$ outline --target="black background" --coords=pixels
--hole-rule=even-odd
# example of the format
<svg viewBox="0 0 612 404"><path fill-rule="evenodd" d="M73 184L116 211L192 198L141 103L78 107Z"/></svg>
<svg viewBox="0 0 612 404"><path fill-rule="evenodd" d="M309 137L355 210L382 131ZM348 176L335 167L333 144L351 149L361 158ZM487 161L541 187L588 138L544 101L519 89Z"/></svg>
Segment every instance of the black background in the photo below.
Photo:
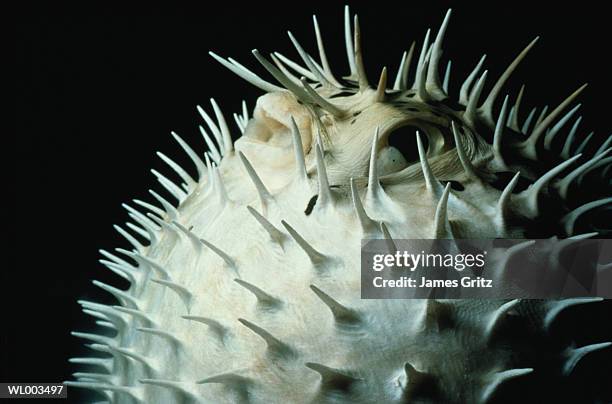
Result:
<svg viewBox="0 0 612 404"><path fill-rule="evenodd" d="M147 188L160 189L148 168L169 172L153 153L159 149L190 168L188 161L168 133L177 130L196 150L203 151L203 142L197 130L196 104L207 105L209 97L216 98L234 129L231 112L238 112L243 98L251 110L260 91L232 74L207 55L208 49L235 58L268 78L249 52L256 47L266 54L274 49L298 59L284 31L290 28L307 50L316 51L311 16L314 11L318 15L332 65L339 76L347 72L342 33L343 3L292 2L248 5L221 1L213 5L206 1L199 9L145 7L131 10L105 8L71 9L54 3L53 8L33 7L16 15L17 40L16 55L16 162L11 166L17 182L7 194L13 205L4 215L16 224L7 234L11 260L2 265L3 324L0 357L3 381L63 381L77 368L67 363L67 358L86 354L81 341L69 336L70 329L91 330L93 321L81 314L76 298L110 301L89 282L95 278L122 285L98 263L98 248L112 249L126 244L111 227L128 219L120 204L135 198L149 200ZM490 1L485 4L455 4L443 55L452 59L451 92L455 93L482 53L488 53L489 78L497 77L511 60L536 35L543 36L508 87L514 95L523 82L527 83L523 114L534 105L556 104L584 82L591 84L582 97L583 131L592 130L605 135L609 129L610 58L608 13L582 2L540 4ZM428 26L436 32L449 4L435 1L374 2L352 4L351 8L360 15L366 66L372 83L385 64L394 76L401 54L415 38L419 45ZM83 392L73 392L72 399L78 399Z"/></svg>

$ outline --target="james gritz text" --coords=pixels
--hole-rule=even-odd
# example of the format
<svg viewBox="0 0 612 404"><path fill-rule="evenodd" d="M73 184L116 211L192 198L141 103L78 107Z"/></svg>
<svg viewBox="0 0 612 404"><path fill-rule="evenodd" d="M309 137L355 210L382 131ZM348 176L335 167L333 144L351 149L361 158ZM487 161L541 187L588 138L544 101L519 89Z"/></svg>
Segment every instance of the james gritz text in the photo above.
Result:
<svg viewBox="0 0 612 404"><path fill-rule="evenodd" d="M374 287L377 288L455 288L459 287L468 288L493 288L493 281L479 276L475 278L463 277L459 280L456 279L450 280L428 279L422 276L419 280L409 277L403 276L397 279L385 279L382 277L374 277L372 281Z"/></svg>

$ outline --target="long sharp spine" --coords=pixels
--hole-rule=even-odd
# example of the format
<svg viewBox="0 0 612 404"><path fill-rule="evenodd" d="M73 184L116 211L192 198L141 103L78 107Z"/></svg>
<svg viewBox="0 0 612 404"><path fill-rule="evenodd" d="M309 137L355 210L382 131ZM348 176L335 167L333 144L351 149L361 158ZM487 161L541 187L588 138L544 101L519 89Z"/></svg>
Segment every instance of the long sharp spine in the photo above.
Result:
<svg viewBox="0 0 612 404"><path fill-rule="evenodd" d="M311 97L301 87L296 84L280 70L261 55L257 49L253 49L252 53L261 65L277 80L300 101L309 103L311 101Z"/></svg>
<svg viewBox="0 0 612 404"><path fill-rule="evenodd" d="M445 188L438 202L434 218L434 230L433 239L454 239L452 229L450 223L448 219L448 202L450 191L451 185L452 184L448 183Z"/></svg>
<svg viewBox="0 0 612 404"><path fill-rule="evenodd" d="M519 124L519 120L518 118L520 107L524 93L525 87L525 85L522 85L520 89L514 104L512 118L511 116L509 127L513 130L517 132L520 132Z"/></svg>
<svg viewBox="0 0 612 404"><path fill-rule="evenodd" d="M257 301L262 307L271 308L277 308L281 306L282 302L276 297L272 296L253 284L240 279L233 279L236 283L250 292L256 297Z"/></svg>
<svg viewBox="0 0 612 404"><path fill-rule="evenodd" d="M265 211L268 205L273 199L271 194L263 183L261 179L251 164L241 151L239 154L240 158L245 169L251 180L255 186L262 206Z"/></svg>
<svg viewBox="0 0 612 404"><path fill-rule="evenodd" d="M218 125L222 133L222 140L223 144L224 154L229 154L233 152L233 144L229 128L223 115L215 100L211 98L210 101L214 112L217 119Z"/></svg>
<svg viewBox="0 0 612 404"><path fill-rule="evenodd" d="M385 94L387 85L387 69L385 66L382 70L378 83L376 91L376 94L375 98L376 102L384 102L385 98Z"/></svg>
<svg viewBox="0 0 612 404"><path fill-rule="evenodd" d="M350 11L348 5L344 8L344 26L345 44L348 62L350 70L349 78L353 79L357 79L357 70L355 60L355 55L352 36L352 32L350 18Z"/></svg>
<svg viewBox="0 0 612 404"><path fill-rule="evenodd" d="M283 88L270 83L264 80L241 65L236 63L232 63L222 58L210 50L209 55L211 56L221 64L228 69L246 81L255 86L266 92L270 92L283 91Z"/></svg>
<svg viewBox="0 0 612 404"><path fill-rule="evenodd" d="M494 132L493 145L493 150L495 161L501 170L507 168L502 152L502 143L503 135L505 127L506 116L508 101L508 96L506 96L503 102L501 110L497 120Z"/></svg>
<svg viewBox="0 0 612 404"><path fill-rule="evenodd" d="M300 56L310 71L322 85L329 87L333 86L327 79L323 73L316 67L308 54L304 50L296 39L289 30L287 33L292 43Z"/></svg>
<svg viewBox="0 0 612 404"><path fill-rule="evenodd" d="M439 77L439 64L442 53L442 43L452 11L450 8L446 14L438 32L435 40L432 46L432 51L429 63L426 82L427 84L428 92L433 95L436 99L440 100L447 97L446 95Z"/></svg>
<svg viewBox="0 0 612 404"><path fill-rule="evenodd" d="M503 235L506 228L506 220L510 212L510 204L512 193L520 177L520 172L517 172L511 180L506 186L502 192L499 199L497 204L496 215L496 220L501 229Z"/></svg>
<svg viewBox="0 0 612 404"><path fill-rule="evenodd" d="M519 64L525 57L530 50L535 44L538 41L539 37L537 37L528 44L507 68L494 85L489 94L479 109L484 120L489 126L493 127L494 123L493 114L493 105L502 88Z"/></svg>
<svg viewBox="0 0 612 404"><path fill-rule="evenodd" d="M394 80L393 90L407 90L408 86L408 75L413 56L416 43L417 42L413 41L409 50L407 54L405 53L403 54L395 81Z"/></svg>
<svg viewBox="0 0 612 404"><path fill-rule="evenodd" d="M191 308L194 298L193 294L185 287L174 282L168 280L160 279L151 279L151 281L167 287L171 290L176 293L186 306L188 313Z"/></svg>
<svg viewBox="0 0 612 404"><path fill-rule="evenodd" d="M145 323L150 326L154 326L158 325L155 322L149 315L144 312L140 310L135 309L122 306L113 306L114 309L120 312L125 313L141 320Z"/></svg>
<svg viewBox="0 0 612 404"><path fill-rule="evenodd" d="M557 175L582 156L578 155L570 159L563 162L547 172L528 188L517 196L524 200L528 211L529 215L533 216L537 215L539 211L538 200L546 185Z"/></svg>
<svg viewBox="0 0 612 404"><path fill-rule="evenodd" d="M578 348L570 348L565 351L566 360L562 368L562 372L564 376L570 376L580 361L586 356L592 353L608 348L612 346L612 342L603 342L589 345Z"/></svg>
<svg viewBox="0 0 612 404"><path fill-rule="evenodd" d="M140 251L144 250L144 246L123 228L117 225L113 225L114 229L124 237L137 251Z"/></svg>
<svg viewBox="0 0 612 404"><path fill-rule="evenodd" d="M443 188L439 181L435 177L429 165L426 153L419 133L417 130L416 135L417 141L417 145L422 171L428 191L437 198L441 197L443 192Z"/></svg>
<svg viewBox="0 0 612 404"><path fill-rule="evenodd" d="M312 370L317 372L321 377L321 384L322 389L328 390L332 389L345 390L349 388L354 383L360 380L341 370L326 366L318 363L309 362L304 365Z"/></svg>
<svg viewBox="0 0 612 404"><path fill-rule="evenodd" d="M325 261L326 257L309 244L296 230L283 220L281 222L291 236L302 249L306 253L313 265L318 265Z"/></svg>
<svg viewBox="0 0 612 404"><path fill-rule="evenodd" d="M133 307L138 308L139 301L127 291L124 291L99 281L93 279L92 283L96 286L111 294L121 301L128 303Z"/></svg>
<svg viewBox="0 0 612 404"><path fill-rule="evenodd" d="M325 51L324 44L317 19L316 15L313 15L313 22L319 55L320 60L325 74L330 83L339 88L343 86L336 80L333 74Z"/></svg>
<svg viewBox="0 0 612 404"><path fill-rule="evenodd" d="M612 204L612 197L609 197L589 202L577 208L570 212L561 219L561 222L564 226L565 231L568 236L573 235L575 223L579 217L590 210L600 207L605 205Z"/></svg>
<svg viewBox="0 0 612 404"><path fill-rule="evenodd" d="M366 198L373 201L379 201L384 191L381 186L378 178L377 165L378 138L379 136L379 127L376 127L372 143L372 147L370 155L369 169L368 186Z"/></svg>
<svg viewBox="0 0 612 404"><path fill-rule="evenodd" d="M286 236L271 223L262 215L253 208L251 206L247 206L247 208L250 213L258 222L264 229L269 235L271 239L280 244L286 239Z"/></svg>
<svg viewBox="0 0 612 404"><path fill-rule="evenodd" d="M168 341L174 345L174 346L178 347L182 346L181 341L174 335L166 331L160 329L147 327L137 327L136 330L144 333L157 336Z"/></svg>
<svg viewBox="0 0 612 404"><path fill-rule="evenodd" d="M444 76L442 87L442 89L445 94L449 94L449 87L452 64L452 62L450 59L447 64Z"/></svg>
<svg viewBox="0 0 612 404"><path fill-rule="evenodd" d="M572 298L564 299L557 301L552 301L549 303L550 307L544 317L543 322L543 327L546 332L550 332L554 324L557 320L560 314L567 309L573 307L578 306L583 304L596 303L603 301L603 299L598 297L592 298Z"/></svg>
<svg viewBox="0 0 612 404"><path fill-rule="evenodd" d="M607 149L606 151L597 155L586 162L571 172L557 183L556 186L562 198L567 198L570 185L579 178L580 175L589 169L599 161L605 157L612 149Z"/></svg>
<svg viewBox="0 0 612 404"><path fill-rule="evenodd" d="M173 221L172 224L174 227L178 229L180 233L188 238L199 253L201 250L202 245L199 239L192 231L185 227L177 221Z"/></svg>
<svg viewBox="0 0 612 404"><path fill-rule="evenodd" d="M249 390L254 380L235 372L228 372L211 376L196 382L198 384L221 384L232 391L236 394L238 402L245 403L249 403Z"/></svg>
<svg viewBox="0 0 612 404"><path fill-rule="evenodd" d="M179 175L180 178L190 187L191 187L195 184L195 180L178 164L170 158L161 152L157 152L158 157L162 160Z"/></svg>
<svg viewBox="0 0 612 404"><path fill-rule="evenodd" d="M380 222L380 230L384 238L385 243L388 251L390 252L388 253L395 254L398 250L398 249L393 239L387 226L384 222Z"/></svg>
<svg viewBox="0 0 612 404"><path fill-rule="evenodd" d="M478 80L474 88L470 93L465 112L464 117L467 123L473 127L475 126L478 116L479 111L477 107L487 76L488 72L489 71L485 70Z"/></svg>
<svg viewBox="0 0 612 404"><path fill-rule="evenodd" d="M466 174L470 179L474 180L479 181L479 178L475 171L470 159L466 154L461 138L454 121L452 121L451 125L456 147L456 149L459 159Z"/></svg>
<svg viewBox="0 0 612 404"><path fill-rule="evenodd" d="M90 341L101 344L105 345L109 345L113 344L114 340L111 338L101 335L97 334L80 332L72 331L71 334L72 336Z"/></svg>
<svg viewBox="0 0 612 404"><path fill-rule="evenodd" d="M239 318L238 321L248 328L264 340L267 346L267 349L269 353L275 356L287 359L289 359L295 356L295 351L290 347L286 344L275 337L269 332L261 327L245 319Z"/></svg>
<svg viewBox="0 0 612 404"><path fill-rule="evenodd" d="M161 196L156 192L152 190L149 190L149 192L162 206L165 212L171 220L176 220L179 216L178 210L164 198Z"/></svg>
<svg viewBox="0 0 612 404"><path fill-rule="evenodd" d="M465 80L460 89L460 93L459 102L462 105L467 106L469 99L469 95L472 84L478 75L486 58L486 54L481 57L481 58L475 67Z"/></svg>
<svg viewBox="0 0 612 404"><path fill-rule="evenodd" d="M341 304L320 289L313 285L310 285L310 288L316 295L330 310L336 322L340 324L355 324L360 322L360 317L358 313L354 310L346 307Z"/></svg>
<svg viewBox="0 0 612 404"><path fill-rule="evenodd" d="M213 141L205 130L200 124L198 127L207 145L210 152L210 154L213 160L216 164L220 163L222 157L220 152L219 150Z"/></svg>
<svg viewBox="0 0 612 404"><path fill-rule="evenodd" d="M513 309L520 303L520 299L515 299L505 303L502 305L492 313L491 317L487 323L484 331L486 340L490 343L496 335L497 330L500 328L505 319L513 314Z"/></svg>
<svg viewBox="0 0 612 404"><path fill-rule="evenodd" d="M537 107L533 107L524 122L521 128L521 133L525 134L529 131L531 123L534 117L537 110Z"/></svg>
<svg viewBox="0 0 612 404"><path fill-rule="evenodd" d="M529 137L523 142L518 144L517 147L520 153L525 157L534 160L538 158L537 149L538 141L552 123L563 110L586 88L587 84L585 84L579 88L558 105L555 109L538 123L536 125Z"/></svg>
<svg viewBox="0 0 612 404"><path fill-rule="evenodd" d="M483 404L487 404L491 402L501 385L507 382L512 379L519 377L524 376L533 372L534 368L523 368L519 369L512 369L500 372L494 374L491 381L487 384L482 393L480 402Z"/></svg>
<svg viewBox="0 0 612 404"><path fill-rule="evenodd" d="M563 149L561 151L561 157L565 159L570 158L570 153L575 136L581 121L583 117L579 116L574 123L563 145Z"/></svg>
<svg viewBox="0 0 612 404"><path fill-rule="evenodd" d="M329 185L322 147L319 136L319 140L315 146L315 150L319 190L317 202L319 208L326 208L329 206L333 206L334 202L333 195L329 186Z"/></svg>
<svg viewBox="0 0 612 404"><path fill-rule="evenodd" d="M376 222L371 219L367 214L361 201L355 182L353 178L350 179L351 192L354 208L356 212L357 216L362 228L363 234L375 234L376 230Z"/></svg>
<svg viewBox="0 0 612 404"><path fill-rule="evenodd" d="M426 71L424 71L424 64L427 58L428 50L430 49L429 42L431 31L432 30L428 29L424 38L423 44L422 44L417 63L417 70L415 75L415 79L412 88L413 90L417 90L420 82L422 81L425 82L426 80ZM424 80L420 80L423 76Z"/></svg>
<svg viewBox="0 0 612 404"><path fill-rule="evenodd" d="M361 39L361 32L359 22L357 15L355 15L353 23L354 25L354 51L355 57L354 57L358 82L360 91L364 91L365 89L369 88L368 80L365 72L365 68L363 58L362 46Z"/></svg>
<svg viewBox="0 0 612 404"><path fill-rule="evenodd" d="M301 77L300 81L303 87L306 92L317 105L334 116L340 118L344 116L345 112L328 101L322 96L314 89L310 85L307 81L305 77Z"/></svg>
<svg viewBox="0 0 612 404"><path fill-rule="evenodd" d="M186 320L195 321L207 325L210 329L221 341L225 338L228 333L228 329L216 320L207 317L199 316L186 315L181 317Z"/></svg>
<svg viewBox="0 0 612 404"><path fill-rule="evenodd" d="M235 262L229 255L219 248L213 244L203 239L200 239L200 242L210 249L214 253L220 257L225 262L227 266L236 270L237 272L237 267Z"/></svg>
<svg viewBox="0 0 612 404"><path fill-rule="evenodd" d="M300 181L306 182L308 178L306 166L301 135L295 119L291 115L291 128L295 158L297 176Z"/></svg>
<svg viewBox="0 0 612 404"><path fill-rule="evenodd" d="M578 110L582 106L579 104L571 110L564 116L547 132L544 138L544 147L547 151L551 149L553 140L567 122Z"/></svg>
<svg viewBox="0 0 612 404"><path fill-rule="evenodd" d="M204 163L198 156L190 146L176 133L172 130L171 134L173 137L185 152L192 161L196 167L197 172L198 174L198 178L202 178L205 171L205 167Z"/></svg>

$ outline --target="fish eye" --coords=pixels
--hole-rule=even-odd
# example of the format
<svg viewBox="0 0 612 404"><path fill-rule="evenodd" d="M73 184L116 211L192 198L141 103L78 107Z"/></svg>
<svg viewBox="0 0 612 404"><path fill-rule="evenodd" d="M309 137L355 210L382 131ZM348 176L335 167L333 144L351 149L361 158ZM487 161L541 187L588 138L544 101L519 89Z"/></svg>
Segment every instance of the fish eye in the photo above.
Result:
<svg viewBox="0 0 612 404"><path fill-rule="evenodd" d="M387 140L388 145L397 149L401 153L408 164L412 164L419 161L419 156L416 137L417 128L413 126L407 125L394 130L388 135ZM425 151L427 151L429 146L428 137L421 132L421 138Z"/></svg>

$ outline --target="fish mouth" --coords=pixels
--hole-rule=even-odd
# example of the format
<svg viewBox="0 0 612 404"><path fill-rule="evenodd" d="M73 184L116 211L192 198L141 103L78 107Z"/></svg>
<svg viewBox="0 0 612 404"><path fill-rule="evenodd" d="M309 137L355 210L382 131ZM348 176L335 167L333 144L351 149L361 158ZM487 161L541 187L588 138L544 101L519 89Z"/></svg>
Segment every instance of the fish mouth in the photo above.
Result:
<svg viewBox="0 0 612 404"><path fill-rule="evenodd" d="M258 143L264 143L268 146L274 147L287 148L293 146L293 138L292 133L294 122L298 129L301 138L303 151L306 151L310 149L312 142L312 119L307 109L296 101L290 94L278 93L271 93L259 98L253 117L249 121L245 129L244 137L250 141Z"/></svg>

